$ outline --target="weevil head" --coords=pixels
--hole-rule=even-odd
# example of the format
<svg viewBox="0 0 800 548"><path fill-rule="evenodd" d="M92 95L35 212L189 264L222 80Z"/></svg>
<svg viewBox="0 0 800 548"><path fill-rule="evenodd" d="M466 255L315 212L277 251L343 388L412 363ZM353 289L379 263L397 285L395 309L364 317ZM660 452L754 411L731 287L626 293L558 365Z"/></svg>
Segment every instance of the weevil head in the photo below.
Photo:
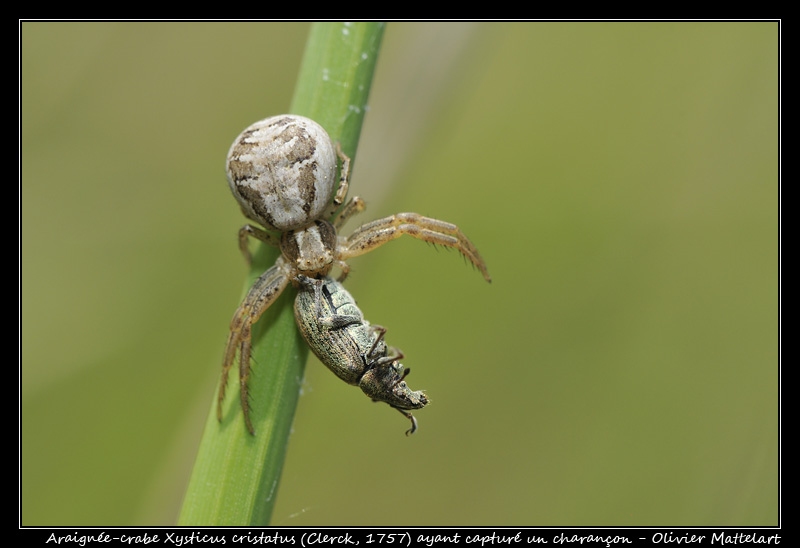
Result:
<svg viewBox="0 0 800 548"><path fill-rule="evenodd" d="M424 391L412 391L407 385L404 379L407 375L409 370L404 368L396 359L393 362L379 364L367 371L360 380L359 385L364 393L375 401L382 401L395 408L404 410L421 409L430 402Z"/></svg>

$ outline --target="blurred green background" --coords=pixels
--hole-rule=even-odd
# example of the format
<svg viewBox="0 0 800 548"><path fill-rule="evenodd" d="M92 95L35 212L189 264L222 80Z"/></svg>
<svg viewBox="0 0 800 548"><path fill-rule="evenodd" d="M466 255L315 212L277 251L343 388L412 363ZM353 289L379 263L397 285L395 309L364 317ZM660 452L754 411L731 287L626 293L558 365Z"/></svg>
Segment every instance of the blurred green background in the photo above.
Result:
<svg viewBox="0 0 800 548"><path fill-rule="evenodd" d="M407 237L353 260L347 285L371 322L388 326L387 341L405 351L411 388L426 390L434 403L417 413L421 430L407 439L405 418L338 380L313 357L309 364L273 518L274 525L777 525L779 517L779 24L775 22L545 22L541 23L391 23L387 28L350 189L368 202L368 211L346 227L399 211L413 211L457 223L480 249L494 278L491 286L456 254ZM25 525L174 525L206 416L214 399L228 323L241 295L246 269L235 242L243 220L224 180L224 159L234 137L252 121L288 110L307 32L306 23L25 23L21 27L21 524Z"/></svg>

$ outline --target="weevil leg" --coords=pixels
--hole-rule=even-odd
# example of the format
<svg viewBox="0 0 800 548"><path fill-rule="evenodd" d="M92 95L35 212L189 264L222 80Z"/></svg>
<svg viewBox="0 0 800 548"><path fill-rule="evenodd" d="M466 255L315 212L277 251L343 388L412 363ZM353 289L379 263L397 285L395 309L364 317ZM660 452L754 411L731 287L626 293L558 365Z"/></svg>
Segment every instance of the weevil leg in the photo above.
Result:
<svg viewBox="0 0 800 548"><path fill-rule="evenodd" d="M260 228L247 224L240 229L238 234L239 246L240 250L249 266L253 260L248 245L248 237L253 237L271 246L280 248L280 239Z"/></svg>
<svg viewBox="0 0 800 548"><path fill-rule="evenodd" d="M399 379L395 380L392 384L392 388L401 382L407 377L410 372L410 368L404 368L403 373ZM402 352L398 358L397 357L398 360L403 358Z"/></svg>
<svg viewBox="0 0 800 548"><path fill-rule="evenodd" d="M367 354L367 358L371 358L371 363L372 367L382 367L388 364L394 364L405 357L403 353L394 347L390 347L387 355L375 359L373 355ZM410 370L407 367L402 377L391 384L389 388L391 389L404 379ZM376 349L376 353L378 356L382 352L380 348Z"/></svg>
<svg viewBox="0 0 800 548"><path fill-rule="evenodd" d="M456 225L443 221L422 216L415 213L399 213L394 215L364 224L343 240L340 246L342 250L339 258L345 261L350 258L363 254L405 234L427 242L457 249L463 256L479 269L487 282L491 281L486 265L473 243L466 237Z"/></svg>
<svg viewBox="0 0 800 548"><path fill-rule="evenodd" d="M405 432L406 436L413 434L417 429L417 421L415 417L409 412L399 408L392 407L402 414L411 421L412 425L410 429Z"/></svg>
<svg viewBox="0 0 800 548"><path fill-rule="evenodd" d="M286 287L289 281L288 273L289 269L288 265L283 257L279 257L275 265L262 274L253 285L236 311L231 321L230 331L224 354L222 375L218 398L217 414L218 420L222 421L222 406L230 370L233 366L238 350L239 358L240 396L246 424L249 431L255 433L249 417L249 408L247 382L249 375L251 351L251 327L278 297Z"/></svg>
<svg viewBox="0 0 800 548"><path fill-rule="evenodd" d="M370 348L366 354L367 357L371 359L376 355L376 350L378 346L383 339L387 329L382 326L378 325L371 325L370 330L374 333L378 333Z"/></svg>
<svg viewBox="0 0 800 548"><path fill-rule="evenodd" d="M316 290L316 286L322 282L322 280L314 279L308 277L303 274L297 274L294 278L295 284L302 286L302 289L307 291Z"/></svg>
<svg viewBox="0 0 800 548"><path fill-rule="evenodd" d="M299 273L295 278L296 282L307 290L313 289L314 293L314 313L318 323L329 329L338 329L350 325L363 323L363 318L356 315L337 314L323 315L322 302L324 286L324 280L320 279L313 279Z"/></svg>

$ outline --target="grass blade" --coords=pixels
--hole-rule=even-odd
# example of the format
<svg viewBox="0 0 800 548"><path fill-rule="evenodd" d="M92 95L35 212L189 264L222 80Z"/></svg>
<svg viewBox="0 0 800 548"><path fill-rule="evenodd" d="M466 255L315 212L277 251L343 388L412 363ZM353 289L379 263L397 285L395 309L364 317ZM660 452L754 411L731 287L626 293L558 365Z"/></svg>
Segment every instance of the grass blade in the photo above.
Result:
<svg viewBox="0 0 800 548"><path fill-rule="evenodd" d="M255 437L250 435L244 425L238 399L237 379L233 379L227 391L222 424L216 420L216 391L178 521L183 526L240 525L268 525L271 516L308 354L308 350L295 326L292 311L293 291L290 287L255 325L253 332L253 364L250 378L251 418L256 431ZM304 115L317 121L326 129L334 141L339 141L345 153L354 160L370 87L384 28L382 23L340 23L325 22L312 24L293 100L289 113ZM245 289L277 259L278 251L262 244L256 251Z"/></svg>

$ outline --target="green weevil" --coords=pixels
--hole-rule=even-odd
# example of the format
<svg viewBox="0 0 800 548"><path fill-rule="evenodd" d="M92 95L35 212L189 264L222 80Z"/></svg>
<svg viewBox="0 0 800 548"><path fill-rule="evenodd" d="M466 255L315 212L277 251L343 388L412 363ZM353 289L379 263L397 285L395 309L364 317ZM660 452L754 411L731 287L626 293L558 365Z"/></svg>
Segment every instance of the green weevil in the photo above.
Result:
<svg viewBox="0 0 800 548"><path fill-rule="evenodd" d="M299 274L296 279L300 288L295 301L294 311L296 324L311 350L331 371L348 384L359 386L366 395L375 401L385 402L409 419L413 425L405 434L412 434L417 428L417 422L410 410L421 409L430 402L424 391L412 391L404 380L410 371L399 362L405 356L396 348L388 347L384 339L385 328L367 322L352 296L340 282L329 277L314 279Z"/></svg>

